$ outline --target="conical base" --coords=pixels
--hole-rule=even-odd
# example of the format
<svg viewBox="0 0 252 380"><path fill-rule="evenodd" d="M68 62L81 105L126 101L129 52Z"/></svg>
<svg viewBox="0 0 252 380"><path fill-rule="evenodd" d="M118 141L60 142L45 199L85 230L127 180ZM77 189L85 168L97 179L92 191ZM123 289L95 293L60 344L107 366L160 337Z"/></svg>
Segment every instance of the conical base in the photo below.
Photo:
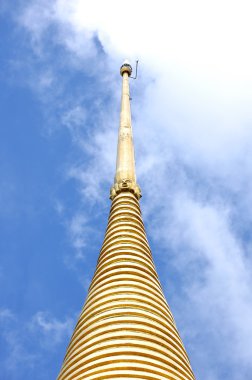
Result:
<svg viewBox="0 0 252 380"><path fill-rule="evenodd" d="M135 379L162 380L166 379L187 380L195 379L186 353L160 285L145 232L138 200L131 192L127 191L118 194L113 200L105 239L100 254L95 274L91 283L87 299L67 350L65 358L58 380L70 380Z"/></svg>

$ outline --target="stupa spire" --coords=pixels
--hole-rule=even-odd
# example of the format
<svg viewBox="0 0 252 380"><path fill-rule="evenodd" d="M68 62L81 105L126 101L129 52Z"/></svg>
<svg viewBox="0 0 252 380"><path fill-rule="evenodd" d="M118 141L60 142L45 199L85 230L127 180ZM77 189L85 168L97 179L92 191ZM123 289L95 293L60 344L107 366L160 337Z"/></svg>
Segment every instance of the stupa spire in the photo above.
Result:
<svg viewBox="0 0 252 380"><path fill-rule="evenodd" d="M140 188L137 184L136 179L135 164L134 151L133 136L131 118L130 96L129 83L129 78L132 72L132 68L128 61L126 60L121 67L120 71L122 78L122 87L121 104L120 121L118 137L117 157L116 166L116 172L113 186L111 189L110 198L112 199L120 192L128 189L135 194L138 199L141 197L141 193Z"/></svg>
<svg viewBox="0 0 252 380"><path fill-rule="evenodd" d="M188 357L176 327L175 322L162 290L155 267L144 227L139 203L140 193L136 180L130 109L129 88L129 78L132 69L128 63L124 63L121 69L123 84L117 160L115 183L111 190L112 203L107 228L94 275L90 285L87 298L79 317L66 353L62 367L58 376L58 380L174 380L195 380Z"/></svg>

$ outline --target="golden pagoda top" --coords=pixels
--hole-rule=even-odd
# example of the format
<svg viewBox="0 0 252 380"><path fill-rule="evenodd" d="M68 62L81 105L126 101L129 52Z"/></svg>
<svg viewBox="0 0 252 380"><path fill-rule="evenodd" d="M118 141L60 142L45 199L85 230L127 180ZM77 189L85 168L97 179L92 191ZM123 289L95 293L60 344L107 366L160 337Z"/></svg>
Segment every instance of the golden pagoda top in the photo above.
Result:
<svg viewBox="0 0 252 380"><path fill-rule="evenodd" d="M139 201L141 194L136 181L133 139L131 121L129 86L129 80L132 70L130 63L126 62L121 67L122 83L122 96L115 181L111 191L112 203L105 235L94 275L90 285L87 298L79 317L66 353L59 375L58 380L175 380L195 380L187 354L179 334L173 317L162 290L155 267L143 223Z"/></svg>
<svg viewBox="0 0 252 380"><path fill-rule="evenodd" d="M117 158L116 167L116 172L114 182L110 192L110 198L113 200L116 195L122 191L129 190L139 199L141 196L141 191L136 181L135 162L134 153L133 136L131 118L130 98L129 83L129 78L132 72L132 68L129 62L126 60L120 68L120 73L122 76L122 90L121 105L120 122L118 138Z"/></svg>

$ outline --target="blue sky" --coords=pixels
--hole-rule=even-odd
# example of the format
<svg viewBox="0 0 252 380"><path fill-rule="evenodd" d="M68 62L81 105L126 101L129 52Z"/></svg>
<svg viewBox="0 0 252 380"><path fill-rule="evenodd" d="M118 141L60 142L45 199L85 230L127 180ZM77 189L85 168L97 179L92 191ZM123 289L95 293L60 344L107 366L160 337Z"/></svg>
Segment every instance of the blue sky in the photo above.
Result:
<svg viewBox="0 0 252 380"><path fill-rule="evenodd" d="M252 152L252 85L250 39L252 29L250 20L251 8L248 1L175 2L156 0L155 5L140 1L136 4L129 0L129 6L122 14L121 4L115 1L99 2L55 0L12 1L0 3L0 100L1 112L0 165L1 184L0 191L0 285L0 352L1 380L54 379L57 375L73 328L84 301L104 235L110 204L109 191L114 175L120 102L120 82L119 67L125 58L140 60L138 81L131 81L133 121L138 179L143 195L141 205L148 236L161 282L191 360L197 379L212 380L249 378L251 372L252 342L251 250Z"/></svg>

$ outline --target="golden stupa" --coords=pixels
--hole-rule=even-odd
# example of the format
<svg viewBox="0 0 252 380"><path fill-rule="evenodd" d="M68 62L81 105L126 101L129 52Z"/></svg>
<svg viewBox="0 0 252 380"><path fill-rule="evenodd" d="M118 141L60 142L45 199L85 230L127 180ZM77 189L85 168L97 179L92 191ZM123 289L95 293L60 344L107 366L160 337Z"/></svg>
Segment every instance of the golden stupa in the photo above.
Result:
<svg viewBox="0 0 252 380"><path fill-rule="evenodd" d="M90 286L87 298L67 350L58 380L88 380L121 379L134 380L138 379L159 380L190 380L195 379L188 357L175 324L174 319L165 298L159 281L146 235L139 204L141 193L136 181L134 153L130 106L129 79L132 69L127 60L121 68L122 82L122 95L116 171L115 180L110 195L112 202L106 233L99 257L95 273Z"/></svg>

